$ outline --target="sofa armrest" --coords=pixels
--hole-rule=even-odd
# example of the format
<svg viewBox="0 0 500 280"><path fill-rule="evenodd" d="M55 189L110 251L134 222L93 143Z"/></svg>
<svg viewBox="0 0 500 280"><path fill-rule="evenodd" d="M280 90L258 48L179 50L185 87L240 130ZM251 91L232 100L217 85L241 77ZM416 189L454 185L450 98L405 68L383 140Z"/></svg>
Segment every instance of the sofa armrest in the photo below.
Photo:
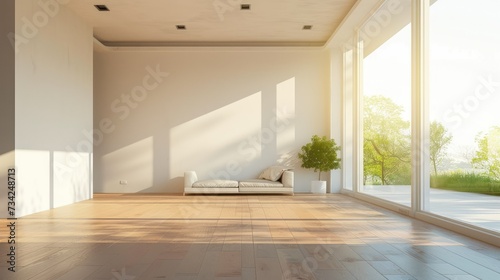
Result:
<svg viewBox="0 0 500 280"><path fill-rule="evenodd" d="M284 171L283 175L282 173L282 177L281 181L284 187L293 188L294 186L294 175L293 171Z"/></svg>
<svg viewBox="0 0 500 280"><path fill-rule="evenodd" d="M198 181L197 175L195 171L187 171L185 172L184 173L184 189L188 188L192 188L193 182L194 184L197 180Z"/></svg>

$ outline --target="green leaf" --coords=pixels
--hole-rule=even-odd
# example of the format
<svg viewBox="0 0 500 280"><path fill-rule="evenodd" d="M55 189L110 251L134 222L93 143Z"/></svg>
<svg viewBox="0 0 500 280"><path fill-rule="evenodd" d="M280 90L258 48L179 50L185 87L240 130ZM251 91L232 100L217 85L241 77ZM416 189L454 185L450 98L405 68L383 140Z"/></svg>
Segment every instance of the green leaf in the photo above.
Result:
<svg viewBox="0 0 500 280"><path fill-rule="evenodd" d="M311 142L304 145L298 155L302 162L302 167L308 169L312 169L316 172L320 172L319 176L321 176L321 172L326 172L331 170L340 168L340 159L337 152L340 151L340 147L336 145L335 139L330 139L325 136L321 137L315 135L311 137Z"/></svg>

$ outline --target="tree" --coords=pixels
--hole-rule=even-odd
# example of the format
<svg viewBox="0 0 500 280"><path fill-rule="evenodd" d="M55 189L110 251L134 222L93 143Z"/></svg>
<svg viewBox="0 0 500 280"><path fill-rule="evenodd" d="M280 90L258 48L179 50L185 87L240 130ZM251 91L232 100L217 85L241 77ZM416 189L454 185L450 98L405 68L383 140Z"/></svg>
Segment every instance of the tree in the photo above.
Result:
<svg viewBox="0 0 500 280"><path fill-rule="evenodd" d="M430 125L430 159L433 165L434 173L437 176L437 166L442 162L445 157L444 153L446 152L447 146L452 142L452 136L448 134L447 129L441 124L436 121L432 121Z"/></svg>
<svg viewBox="0 0 500 280"><path fill-rule="evenodd" d="M381 96L370 96L364 98L364 141L363 145L364 159L364 168L365 178L371 178L380 181L382 185L395 184L405 184L409 183L411 174L410 169L411 158L410 149L410 122L402 119L403 108L395 103L389 98Z"/></svg>
<svg viewBox="0 0 500 280"><path fill-rule="evenodd" d="M480 133L476 138L476 142L478 146L474 157L472 160L472 164L474 168L485 170L488 176L497 180L500 180L500 127L496 126L491 128L486 134Z"/></svg>
<svg viewBox="0 0 500 280"><path fill-rule="evenodd" d="M311 138L311 142L306 144L307 145L302 146L301 151L298 156L302 161L301 167L314 170L314 172L319 172L319 176L318 180L321 180L321 172L326 172L331 170L340 168L340 160L337 153L340 149L340 147L336 145L335 139L330 139L325 136L321 137L315 135Z"/></svg>

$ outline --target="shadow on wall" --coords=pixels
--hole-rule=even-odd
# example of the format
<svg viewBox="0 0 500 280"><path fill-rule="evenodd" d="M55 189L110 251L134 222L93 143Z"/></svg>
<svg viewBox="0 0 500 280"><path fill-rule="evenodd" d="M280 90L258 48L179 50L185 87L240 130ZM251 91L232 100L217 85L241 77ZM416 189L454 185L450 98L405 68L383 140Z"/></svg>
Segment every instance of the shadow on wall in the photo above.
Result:
<svg viewBox="0 0 500 280"><path fill-rule="evenodd" d="M255 178L267 166L278 164L288 165L292 169L298 161L294 158L300 144L296 144L295 113L295 78L290 78L276 85L272 93L264 95L262 91L256 92L212 111L170 128L166 136L162 136L162 132L154 133L158 136L150 136L103 155L99 159L96 163L99 167L101 175L96 184L99 184L99 192L110 193L160 192L175 193L183 193L183 171L196 170L200 178L225 178L240 179ZM168 153L162 152L164 145L168 145Z"/></svg>
<svg viewBox="0 0 500 280"><path fill-rule="evenodd" d="M181 177L177 177L171 178L166 181L165 186L169 186L169 193L178 193L182 194L184 191L184 178L183 176ZM166 188L164 187L159 189L158 187L149 187L136 192L139 193L164 193Z"/></svg>
<svg viewBox="0 0 500 280"><path fill-rule="evenodd" d="M90 198L92 193L92 168L91 166L92 154L80 152L65 152L57 151L52 153L52 159L53 165L51 174L53 174L51 183L52 187L52 199L51 203L52 207L58 207L71 204L75 202Z"/></svg>
<svg viewBox="0 0 500 280"><path fill-rule="evenodd" d="M179 125L171 129L170 138L170 174L174 176L182 176L185 170L196 170L200 178L225 179L241 179L256 178L259 173L269 165L278 164L291 164L295 162L290 159L295 149L295 78L291 78L277 85L273 100L263 97L262 92L258 92L192 120Z"/></svg>
<svg viewBox="0 0 500 280"><path fill-rule="evenodd" d="M113 152L107 154L101 157L101 163L102 173L106 175L101 183L103 192L116 192L131 193L140 192L153 187L154 181L153 175L154 173L154 140L152 136L136 142Z"/></svg>

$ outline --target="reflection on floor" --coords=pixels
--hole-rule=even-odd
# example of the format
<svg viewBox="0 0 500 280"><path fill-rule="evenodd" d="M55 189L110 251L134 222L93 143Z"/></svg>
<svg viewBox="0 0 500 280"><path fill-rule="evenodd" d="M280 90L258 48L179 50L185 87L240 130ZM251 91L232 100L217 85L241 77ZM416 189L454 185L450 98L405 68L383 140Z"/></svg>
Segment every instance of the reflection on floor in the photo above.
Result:
<svg viewBox="0 0 500 280"><path fill-rule="evenodd" d="M500 279L500 249L410 218L366 204L342 195L297 195L293 196L271 195L182 196L131 194L125 195L96 195L94 199L17 219L17 272L13 274L7 270L6 226L0 227L1 244L0 279L93 279L284 279Z"/></svg>
<svg viewBox="0 0 500 280"><path fill-rule="evenodd" d="M474 193L460 192L436 189L430 189L430 212L446 217L458 220L481 227L500 232L500 196L494 196ZM369 194L386 200L409 206L411 205L410 192L410 186L402 185L383 186L377 185L375 186L364 186L363 193Z"/></svg>

